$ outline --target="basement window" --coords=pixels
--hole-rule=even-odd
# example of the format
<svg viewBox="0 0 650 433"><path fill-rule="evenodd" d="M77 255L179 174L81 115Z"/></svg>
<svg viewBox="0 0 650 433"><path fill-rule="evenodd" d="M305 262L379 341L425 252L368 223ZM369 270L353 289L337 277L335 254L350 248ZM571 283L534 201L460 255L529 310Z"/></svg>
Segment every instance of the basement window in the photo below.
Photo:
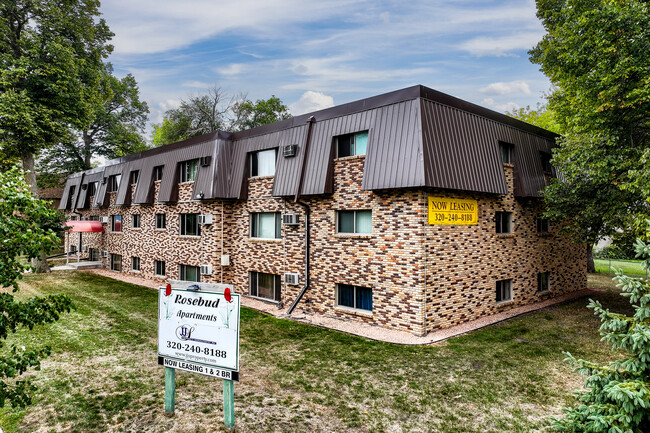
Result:
<svg viewBox="0 0 650 433"><path fill-rule="evenodd" d="M140 271L140 258L138 257L131 257L132 266L131 266L133 271Z"/></svg>
<svg viewBox="0 0 650 433"><path fill-rule="evenodd" d="M357 155L365 155L367 150L368 135L368 131L356 132L358 133L347 134L336 137L337 153L338 158Z"/></svg>
<svg viewBox="0 0 650 433"><path fill-rule="evenodd" d="M251 238L274 239L281 239L281 213L277 212L265 212L263 213L250 213L250 228L251 226L250 234Z"/></svg>
<svg viewBox="0 0 650 433"><path fill-rule="evenodd" d="M281 280L279 275L257 272L249 272L249 292L250 296L261 298L274 301L281 301Z"/></svg>
<svg viewBox="0 0 650 433"><path fill-rule="evenodd" d="M198 282L200 281L200 272L199 267L180 264L179 267L179 279L183 281L187 281Z"/></svg>
<svg viewBox="0 0 650 433"><path fill-rule="evenodd" d="M200 236L200 226L198 222L198 214L193 213L191 214L179 214L180 224L180 236Z"/></svg>
<svg viewBox="0 0 650 433"><path fill-rule="evenodd" d="M337 305L343 307L367 311L372 311L372 289L358 286L343 284L337 284Z"/></svg>
<svg viewBox="0 0 650 433"><path fill-rule="evenodd" d="M111 218L111 231L114 232L121 232L122 230L122 216L120 215L112 215Z"/></svg>
<svg viewBox="0 0 650 433"><path fill-rule="evenodd" d="M500 280L496 282L496 302L498 303L510 301L512 300L512 279L507 279L505 280Z"/></svg>
<svg viewBox="0 0 650 433"><path fill-rule="evenodd" d="M539 272L537 278L537 292L540 293L546 292L550 290L550 273L548 272Z"/></svg>
<svg viewBox="0 0 650 433"><path fill-rule="evenodd" d="M198 159L192 159L194 160L185 161L180 163L181 167L180 180L181 183L195 181L197 173L198 167Z"/></svg>
<svg viewBox="0 0 650 433"><path fill-rule="evenodd" d="M166 276L165 261L156 260L154 263L155 263L155 275L158 276Z"/></svg>
<svg viewBox="0 0 650 433"><path fill-rule="evenodd" d="M355 210L353 211L337 211L337 229L338 233L347 234L372 234L372 210Z"/></svg>
<svg viewBox="0 0 650 433"><path fill-rule="evenodd" d="M496 234L512 234L512 212L496 212L495 218L496 228Z"/></svg>
<svg viewBox="0 0 650 433"><path fill-rule="evenodd" d="M267 150L259 151L251 153L251 177L270 176L275 174L276 165L277 149L271 149Z"/></svg>
<svg viewBox="0 0 650 433"><path fill-rule="evenodd" d="M122 270L122 256L117 254L111 254L110 257L110 268L111 270L121 272Z"/></svg>

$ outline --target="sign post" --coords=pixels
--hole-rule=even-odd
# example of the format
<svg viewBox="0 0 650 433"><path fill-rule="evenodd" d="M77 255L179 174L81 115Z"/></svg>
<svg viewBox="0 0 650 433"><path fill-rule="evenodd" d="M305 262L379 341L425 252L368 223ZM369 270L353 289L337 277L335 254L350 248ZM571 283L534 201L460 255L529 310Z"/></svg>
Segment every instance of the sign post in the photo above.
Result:
<svg viewBox="0 0 650 433"><path fill-rule="evenodd" d="M175 373L176 369L212 376L223 380L224 400L224 423L227 428L231 429L235 426L234 409L234 381L239 381L239 342L240 298L238 294L232 294L230 287L226 287L222 292L211 292L202 290L197 286L174 289L169 286L159 290L158 355L158 364L165 366L165 412L173 415L175 404Z"/></svg>

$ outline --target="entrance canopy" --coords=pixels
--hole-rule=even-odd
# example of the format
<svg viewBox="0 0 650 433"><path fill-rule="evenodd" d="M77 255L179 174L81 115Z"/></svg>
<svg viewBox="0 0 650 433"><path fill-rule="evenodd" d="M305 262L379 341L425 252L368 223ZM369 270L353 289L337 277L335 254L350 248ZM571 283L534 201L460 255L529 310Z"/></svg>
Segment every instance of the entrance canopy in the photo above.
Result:
<svg viewBox="0 0 650 433"><path fill-rule="evenodd" d="M101 221L71 221L64 222L64 226L71 227L71 231L70 229L69 232L103 232L103 227Z"/></svg>

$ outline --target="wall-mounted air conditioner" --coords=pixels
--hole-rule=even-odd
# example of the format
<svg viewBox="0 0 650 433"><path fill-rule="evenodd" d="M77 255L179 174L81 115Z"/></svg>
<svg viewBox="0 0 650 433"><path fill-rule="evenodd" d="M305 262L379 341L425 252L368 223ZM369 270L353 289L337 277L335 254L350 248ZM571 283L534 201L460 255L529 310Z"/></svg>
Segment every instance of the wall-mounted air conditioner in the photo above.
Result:
<svg viewBox="0 0 650 433"><path fill-rule="evenodd" d="M212 224L212 216L211 214L208 214L204 215L199 215L199 224Z"/></svg>
<svg viewBox="0 0 650 433"><path fill-rule="evenodd" d="M100 216L99 221L103 224L108 224L109 221L109 217L107 216Z"/></svg>
<svg viewBox="0 0 650 433"><path fill-rule="evenodd" d="M201 275L211 275L212 273L212 266L208 264L205 264L200 266L200 271Z"/></svg>
<svg viewBox="0 0 650 433"><path fill-rule="evenodd" d="M283 157L287 158L289 157L293 157L296 155L297 151L297 144L292 144L288 145L283 146Z"/></svg>
<svg viewBox="0 0 650 433"><path fill-rule="evenodd" d="M299 283L299 274L297 273L285 273L284 276L284 282L289 285L298 285Z"/></svg>
<svg viewBox="0 0 650 433"><path fill-rule="evenodd" d="M102 250L102 253L101 254L103 258L107 258L108 256L108 251L106 250Z"/></svg>
<svg viewBox="0 0 650 433"><path fill-rule="evenodd" d="M202 156L204 157L200 157L200 165L203 166L209 166L211 162L211 156Z"/></svg>
<svg viewBox="0 0 650 433"><path fill-rule="evenodd" d="M83 252L87 252L89 251L89 247L87 246L83 246L82 249Z"/></svg>
<svg viewBox="0 0 650 433"><path fill-rule="evenodd" d="M299 225L299 214L283 214L282 217L282 224L285 225L292 226Z"/></svg>

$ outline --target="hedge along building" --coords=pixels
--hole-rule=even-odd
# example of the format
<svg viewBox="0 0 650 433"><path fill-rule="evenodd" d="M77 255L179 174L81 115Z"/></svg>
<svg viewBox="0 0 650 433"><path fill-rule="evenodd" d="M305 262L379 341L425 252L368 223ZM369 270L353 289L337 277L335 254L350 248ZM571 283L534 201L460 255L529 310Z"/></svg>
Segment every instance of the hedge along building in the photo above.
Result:
<svg viewBox="0 0 650 433"><path fill-rule="evenodd" d="M584 248L557 234L557 228L538 217L543 210L540 193L554 172L548 161L556 137L553 133L422 86L416 86L236 133L216 132L107 162L105 166L69 176L60 208L86 219L102 219L106 232L86 235L83 247L74 236L69 241L112 270L160 280L173 279L231 283L239 293L273 302L290 312L295 308L318 314L356 320L421 334L586 287Z"/></svg>

